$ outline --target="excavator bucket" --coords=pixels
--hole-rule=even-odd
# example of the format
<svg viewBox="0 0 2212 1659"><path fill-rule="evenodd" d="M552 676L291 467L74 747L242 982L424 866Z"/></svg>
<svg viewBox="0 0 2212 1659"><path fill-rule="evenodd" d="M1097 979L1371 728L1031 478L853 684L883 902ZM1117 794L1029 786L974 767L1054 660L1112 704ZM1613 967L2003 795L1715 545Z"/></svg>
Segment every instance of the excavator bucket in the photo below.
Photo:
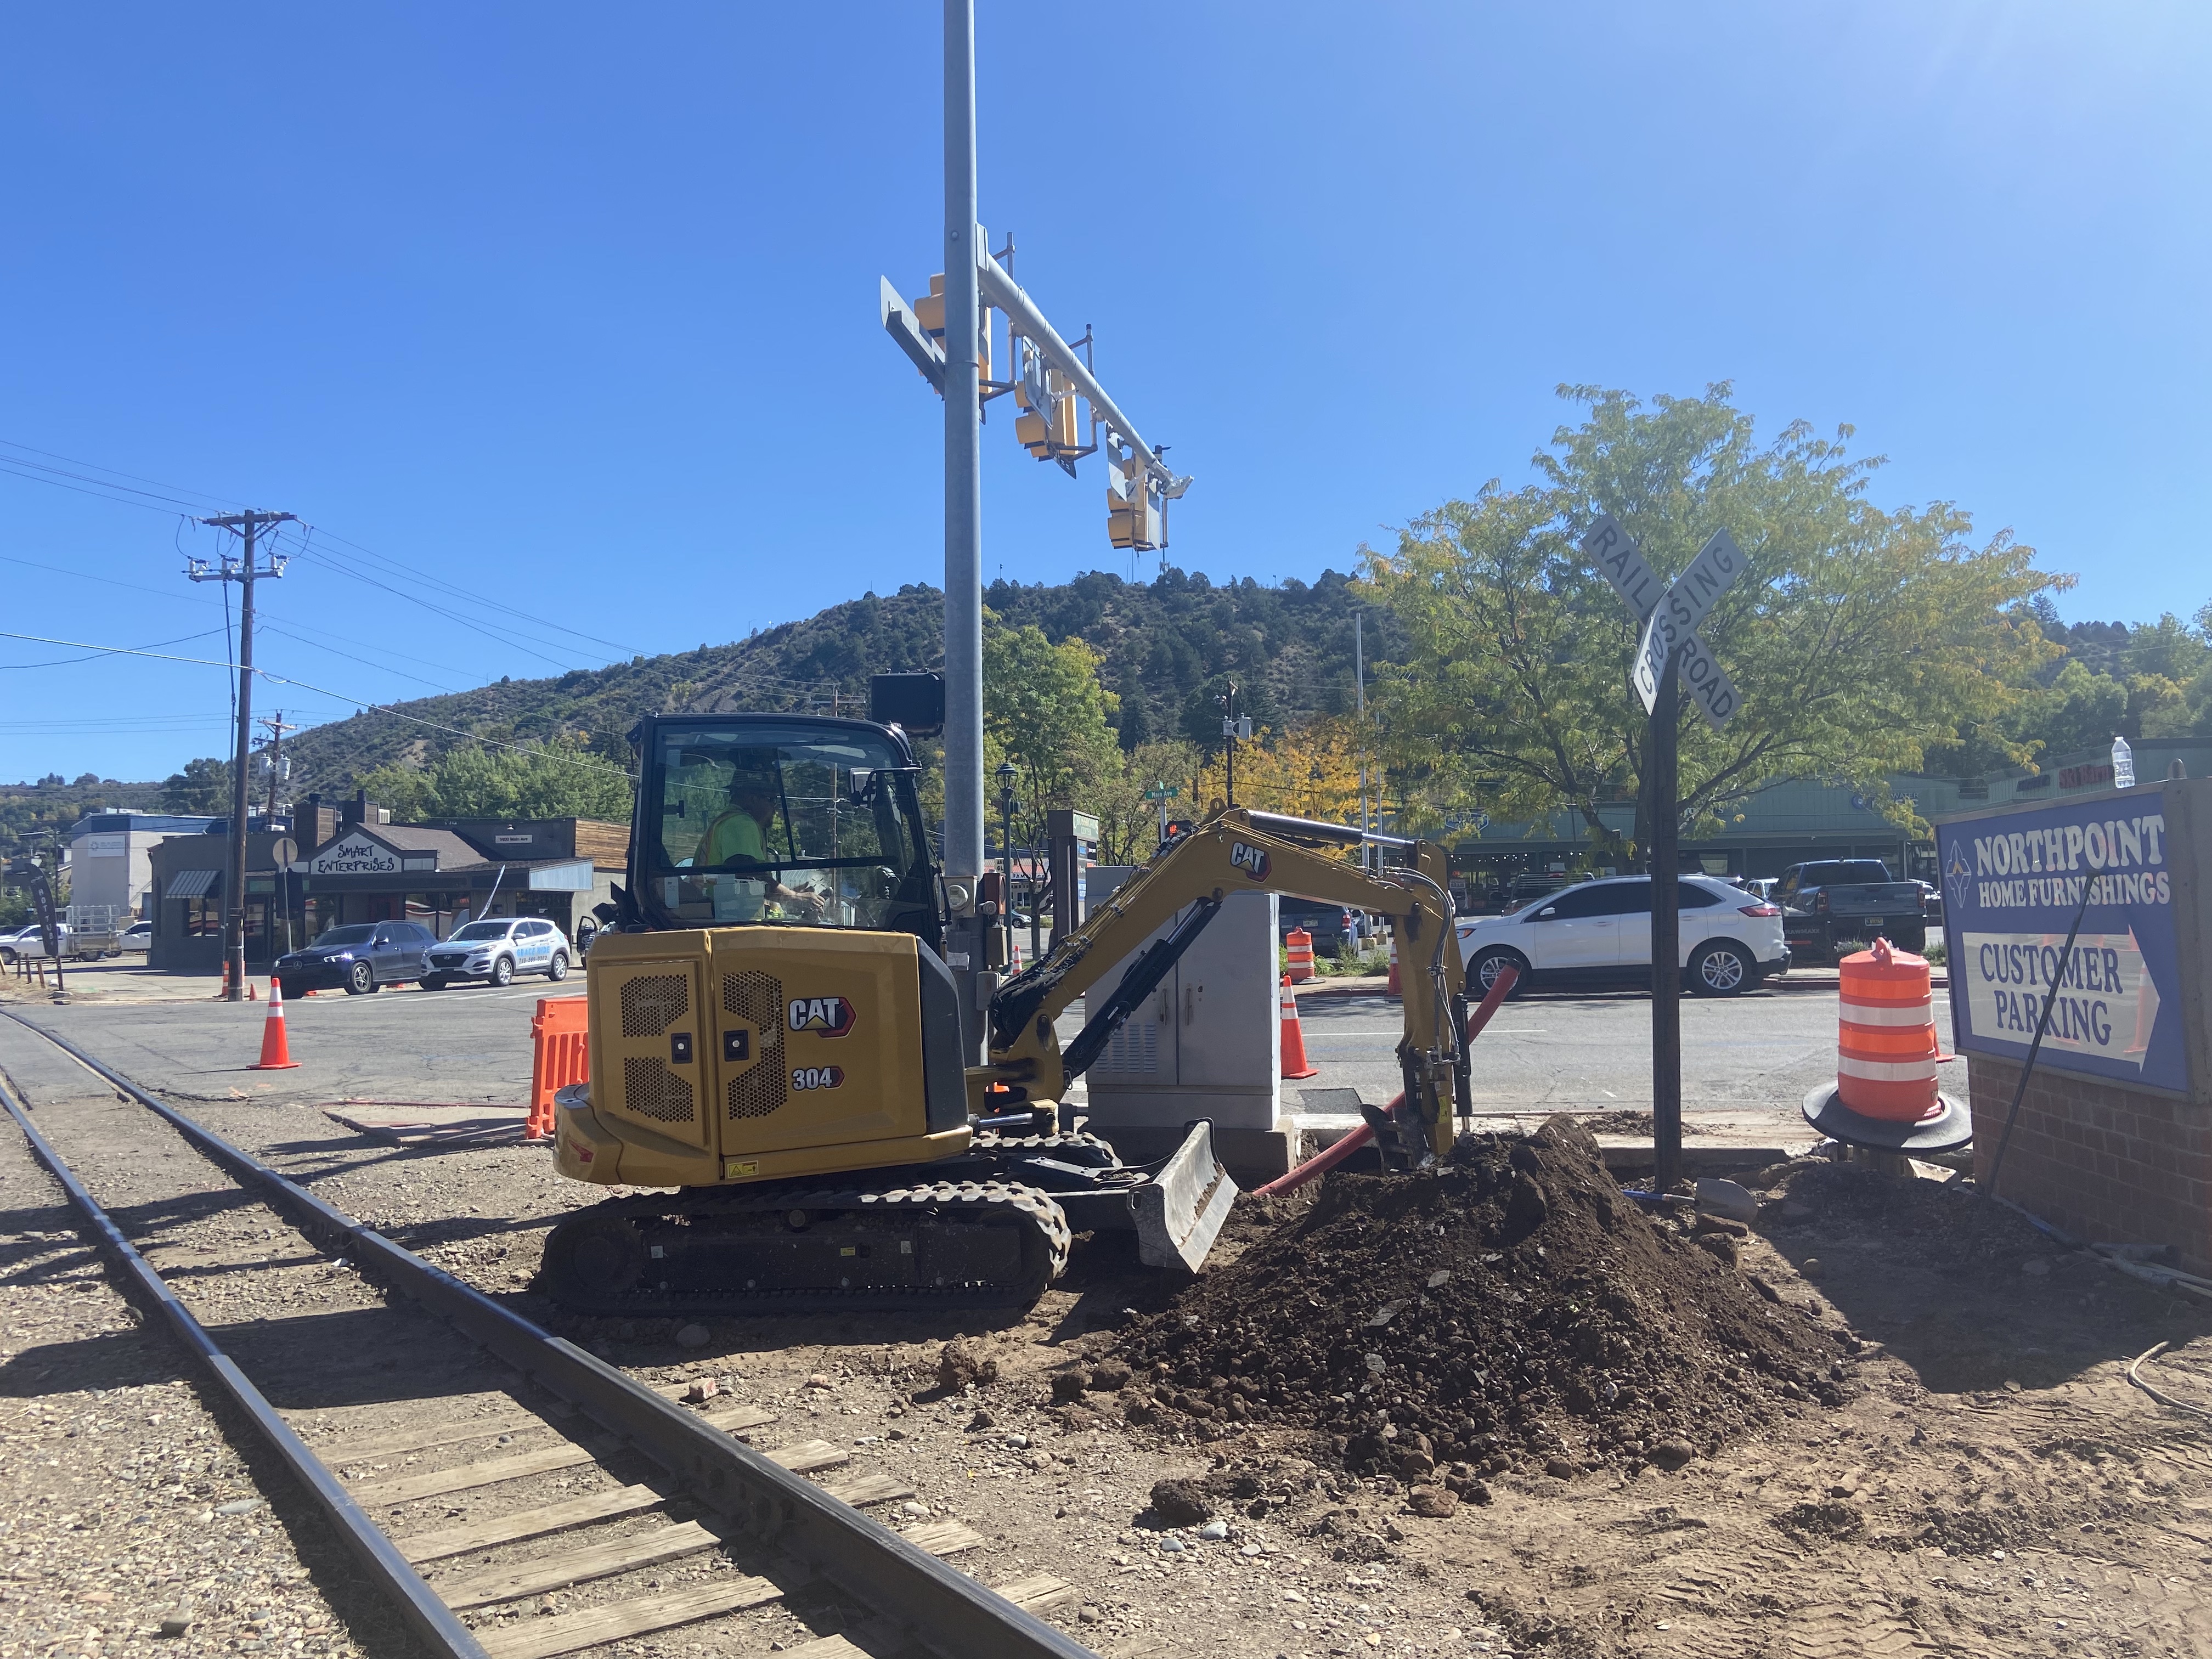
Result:
<svg viewBox="0 0 2212 1659"><path fill-rule="evenodd" d="M1194 1123L1180 1148L1133 1197L1140 1261L1154 1267L1180 1267L1194 1272L1202 1267L1229 1214L1238 1188L1215 1156L1209 1122Z"/></svg>

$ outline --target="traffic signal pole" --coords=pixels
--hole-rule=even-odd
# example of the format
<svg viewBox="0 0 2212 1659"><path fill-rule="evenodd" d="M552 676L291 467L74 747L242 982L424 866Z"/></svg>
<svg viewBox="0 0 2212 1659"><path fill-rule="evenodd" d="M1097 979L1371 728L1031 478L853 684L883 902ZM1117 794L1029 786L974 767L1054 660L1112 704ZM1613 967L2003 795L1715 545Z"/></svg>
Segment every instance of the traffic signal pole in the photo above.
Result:
<svg viewBox="0 0 2212 1659"><path fill-rule="evenodd" d="M982 1017L978 1004L985 945L973 898L984 866L984 784L981 636L980 316L977 176L973 0L944 0L945 298L945 680L943 872L949 884L963 884L969 896L965 915L955 915L947 946L962 1006L963 1050L970 1065L981 1058Z"/></svg>

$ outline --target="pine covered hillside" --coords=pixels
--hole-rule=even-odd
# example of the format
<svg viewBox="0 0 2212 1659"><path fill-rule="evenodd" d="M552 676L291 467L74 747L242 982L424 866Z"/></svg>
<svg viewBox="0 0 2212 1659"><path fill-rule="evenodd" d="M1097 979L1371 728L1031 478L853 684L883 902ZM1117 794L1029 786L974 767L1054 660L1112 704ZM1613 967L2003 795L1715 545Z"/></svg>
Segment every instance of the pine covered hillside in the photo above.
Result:
<svg viewBox="0 0 2212 1659"><path fill-rule="evenodd" d="M385 765L426 767L471 737L514 743L577 737L610 761L629 764L624 733L642 714L666 711L864 711L869 675L939 667L942 654L942 595L934 587L910 584L891 596L870 593L738 641L539 679L507 679L465 693L414 700L312 728L289 742L295 795L349 793L358 776ZM1121 744L1182 736L1211 749L1218 744L1221 686L1232 679L1241 690L1240 708L1264 727L1296 724L1304 715L1348 709L1353 699L1354 611L1362 605L1348 578L1331 571L1315 582L1213 584L1205 574L1171 568L1147 585L1095 571L1059 586L992 583L984 603L1004 626L1037 626L1054 643L1079 636L1102 654L1101 681L1121 698ZM1388 613L1368 609L1364 640L1370 663L1394 655L1401 637Z"/></svg>

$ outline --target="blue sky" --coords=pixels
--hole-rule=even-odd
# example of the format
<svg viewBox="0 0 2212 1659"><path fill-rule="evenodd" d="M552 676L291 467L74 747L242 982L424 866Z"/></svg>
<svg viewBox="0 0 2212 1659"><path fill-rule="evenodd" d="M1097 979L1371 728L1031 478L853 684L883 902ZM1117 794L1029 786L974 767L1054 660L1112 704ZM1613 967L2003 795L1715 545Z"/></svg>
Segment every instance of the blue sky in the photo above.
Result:
<svg viewBox="0 0 2212 1659"><path fill-rule="evenodd" d="M218 591L181 580L179 550L216 550L178 515L245 504L298 512L315 537L265 601L263 663L336 695L263 688L291 717L714 641L941 573L939 406L877 325L878 275L921 293L940 246L936 7L398 5L15 8L5 18L0 302L0 568L14 630L221 658ZM1762 422L1853 423L1885 503L1951 499L2081 579L2063 614L2137 620L2212 598L2207 503L2211 9L2197 4L1917 3L1041 7L979 4L982 218L1063 332L1096 325L1099 374L1136 423L1198 480L1172 516L1175 562L1217 576L1310 577L1443 499L1528 477L1528 458L1563 418L1562 381L1684 393L1725 379ZM113 658L0 672L0 775L156 776L226 744L224 677L216 669ZM1105 544L1103 481L1030 462L999 416L986 429L985 574L1034 580L1128 565ZM21 476L57 456L136 476L138 505ZM0 640L0 663L52 663L76 653ZM415 571L477 597L410 602Z"/></svg>

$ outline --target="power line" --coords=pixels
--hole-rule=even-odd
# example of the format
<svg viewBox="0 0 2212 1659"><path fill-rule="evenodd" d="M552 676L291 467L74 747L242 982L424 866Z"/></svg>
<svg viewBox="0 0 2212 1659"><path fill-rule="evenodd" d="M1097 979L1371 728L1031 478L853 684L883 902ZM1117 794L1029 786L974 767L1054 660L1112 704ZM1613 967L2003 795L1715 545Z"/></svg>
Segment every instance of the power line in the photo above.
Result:
<svg viewBox="0 0 2212 1659"><path fill-rule="evenodd" d="M526 744L510 744L403 713L396 708L257 667L250 671L272 684L295 687L354 706L363 714L374 713L494 747L535 755L635 780L635 775L624 769L607 766ZM0 637L58 645L103 654L129 655L236 671L243 665L237 663L182 656L150 650L107 647L80 641L0 629Z"/></svg>
<svg viewBox="0 0 2212 1659"><path fill-rule="evenodd" d="M0 438L0 447L21 450L30 454L43 456L49 460L65 462L73 466L86 467L96 472L106 472L118 477L134 479L137 483L153 484L162 489L175 490L185 495L201 495L204 501L219 504L234 504L237 498L204 495L189 487L176 485L104 465L48 452L15 441Z"/></svg>
<svg viewBox="0 0 2212 1659"><path fill-rule="evenodd" d="M69 463L68 468L0 453L0 472L130 505L165 512L181 507L198 514L209 503L228 500L180 486L160 483L158 489L142 489L113 479L139 477L122 471L52 453L10 440L0 439L0 446ZM465 588L329 531L321 531L325 539L343 545L398 574L459 599L623 653L640 654L638 647L609 641ZM296 551L325 568L354 576L399 598L408 599L505 644L515 641L401 590L391 588L314 553L307 541ZM556 642L539 638L536 642L552 646ZM114 476L107 478L93 476L102 471ZM156 483L160 481L140 478L140 483Z"/></svg>
<svg viewBox="0 0 2212 1659"><path fill-rule="evenodd" d="M34 663L12 664L0 664L0 671L32 669L80 663L94 659L100 651L96 647L89 655ZM151 642L149 650L160 646L187 642L202 638L211 637L217 632L224 633L228 641L228 628L222 629L209 629L170 640Z"/></svg>

